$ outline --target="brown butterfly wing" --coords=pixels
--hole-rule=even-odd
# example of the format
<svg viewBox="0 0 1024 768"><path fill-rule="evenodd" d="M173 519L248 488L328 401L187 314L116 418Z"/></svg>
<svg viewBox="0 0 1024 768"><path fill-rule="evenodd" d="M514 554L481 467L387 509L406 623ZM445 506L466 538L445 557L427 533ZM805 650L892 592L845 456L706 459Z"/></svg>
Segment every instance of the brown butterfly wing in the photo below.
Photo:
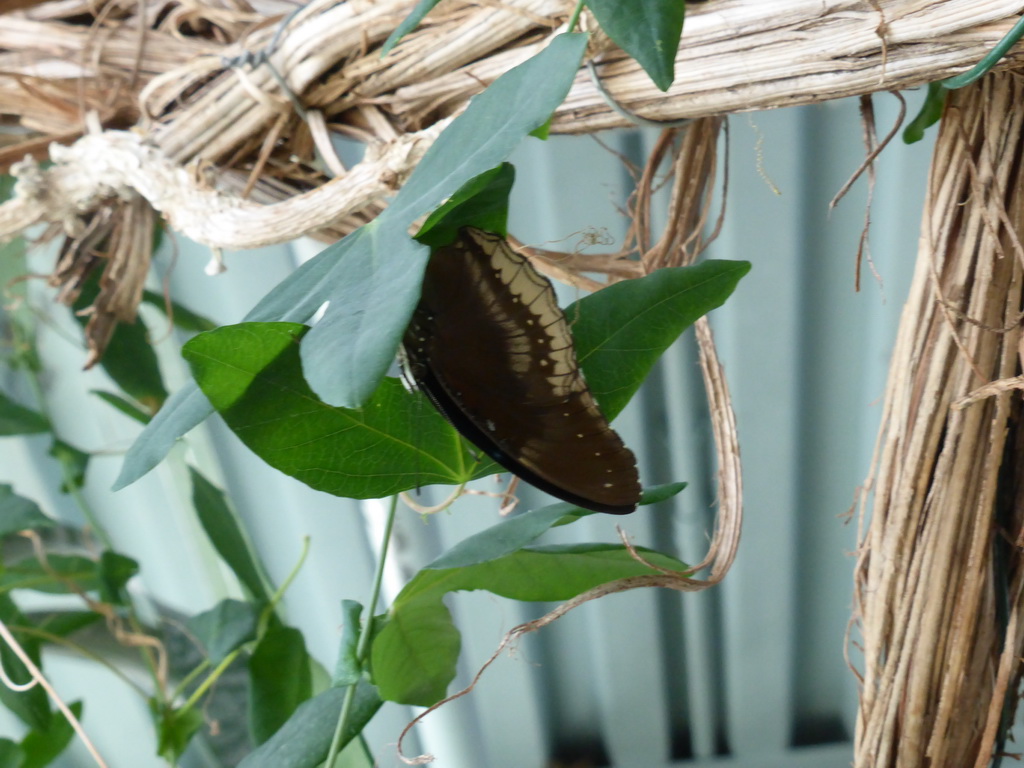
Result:
<svg viewBox="0 0 1024 768"><path fill-rule="evenodd" d="M453 244L436 250L427 265L421 299L403 341L407 367L415 382L460 432L495 461L542 490L584 508L611 513L631 513L639 500L640 488L635 458L602 414L578 368L570 330L548 281L498 236L467 227Z"/></svg>

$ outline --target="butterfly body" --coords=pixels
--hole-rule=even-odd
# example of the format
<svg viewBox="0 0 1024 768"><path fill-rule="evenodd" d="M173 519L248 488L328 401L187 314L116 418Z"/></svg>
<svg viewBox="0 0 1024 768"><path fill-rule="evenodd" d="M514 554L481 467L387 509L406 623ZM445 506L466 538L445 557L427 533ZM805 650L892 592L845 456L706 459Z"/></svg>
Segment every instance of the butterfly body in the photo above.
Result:
<svg viewBox="0 0 1024 768"><path fill-rule="evenodd" d="M454 244L435 250L425 272L422 295L403 340L406 372L459 432L499 464L541 490L587 509L621 514L633 511L639 499L640 488L634 455L611 428L592 395L577 364L571 333L549 282L499 236L466 227Z"/></svg>

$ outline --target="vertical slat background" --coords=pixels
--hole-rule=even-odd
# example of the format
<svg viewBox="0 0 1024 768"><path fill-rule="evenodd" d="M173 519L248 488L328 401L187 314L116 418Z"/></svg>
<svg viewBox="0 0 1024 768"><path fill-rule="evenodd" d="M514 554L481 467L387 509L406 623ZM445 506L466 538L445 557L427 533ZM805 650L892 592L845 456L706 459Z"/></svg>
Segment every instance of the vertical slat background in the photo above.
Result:
<svg viewBox="0 0 1024 768"><path fill-rule="evenodd" d="M844 520L870 460L893 333L914 258L929 146L894 143L879 160L871 243L880 283L864 264L861 292L854 292L854 262L864 211L864 178L830 216L826 203L864 157L856 102L732 117L726 227L707 255L754 262L732 301L713 314L713 326L736 402L745 472L746 520L738 562L722 587L697 595L636 591L584 607L538 635L529 636L491 668L476 691L424 721L407 750L433 752L443 768L565 765L793 767L848 765L857 686L842 657L850 606L855 524ZM40 345L51 374L47 388L55 419L68 439L85 448L115 452L93 460L87 493L122 551L144 562L139 590L184 615L207 608L235 590L187 514L186 456L227 488L278 584L296 565L304 536L310 536L310 554L286 601L290 619L306 633L311 650L330 670L339 633L341 598L366 600L381 508L322 496L263 466L218 422L204 427L148 478L115 496L107 492L136 428L84 394L80 350L61 335L45 329ZM555 540L614 540L617 523L637 541L676 550L685 560L701 559L714 513L715 471L692 335L679 341L616 426L639 454L646 482L689 481L671 513L637 513L623 520L601 515L556 533ZM626 224L618 212L629 182L618 159L589 138L556 138L546 143L531 140L517 155L512 231L528 243L563 240L589 227L603 227L620 240ZM285 248L228 255L228 273L208 278L205 250L182 242L170 280L176 299L225 323L234 322L294 266L294 255ZM114 766L157 767L143 702L86 664L53 655L47 665L63 693L89 696L85 722ZM406 511L398 525L386 592L392 596L410 571L495 519L495 501L476 496L425 522ZM459 680L464 684L495 649L505 631L545 610L474 593L450 601L465 640ZM56 492L44 440L3 441L2 480L67 520L80 518ZM385 707L368 732L380 766L399 766L392 746L411 713L404 707ZM612 146L639 161L654 136L639 131L601 136ZM162 345L168 380L180 384L185 373L171 343ZM880 96L879 130L884 134L896 116L892 99ZM77 745L59 763L65 767L91 764ZM198 748L186 765L217 765ZM102 373L92 372L84 380L102 387ZM0 732L15 733L17 726L4 717ZM524 506L541 497L522 488Z"/></svg>

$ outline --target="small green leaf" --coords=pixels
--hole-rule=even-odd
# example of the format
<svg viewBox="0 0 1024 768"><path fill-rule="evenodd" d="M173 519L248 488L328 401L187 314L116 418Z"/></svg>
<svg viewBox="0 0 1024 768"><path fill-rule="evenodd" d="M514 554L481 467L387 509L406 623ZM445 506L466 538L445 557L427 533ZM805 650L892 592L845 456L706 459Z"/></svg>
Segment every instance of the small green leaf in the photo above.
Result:
<svg viewBox="0 0 1024 768"><path fill-rule="evenodd" d="M45 515L35 502L14 493L11 485L5 484L0 484L0 538L25 530L36 530L55 527L55 521Z"/></svg>
<svg viewBox="0 0 1024 768"><path fill-rule="evenodd" d="M577 318L572 328L578 359L593 393L605 415L612 420L626 406L661 355L692 323L713 309L723 304L750 268L749 262L708 260L694 266L660 269L645 277L613 284L567 308L566 318Z"/></svg>
<svg viewBox="0 0 1024 768"><path fill-rule="evenodd" d="M302 704L277 733L240 762L237 768L316 768L326 759L335 728L340 715L347 688L331 688ZM348 728L342 735L341 743L343 747L360 734L365 726L381 706L382 702L374 687L362 680L357 686Z"/></svg>
<svg viewBox="0 0 1024 768"><path fill-rule="evenodd" d="M503 235L507 235L507 221L509 197L515 178L515 169L510 163L503 163L497 167L470 180L443 205L432 213L423 224L416 236L418 241L435 248L450 244L456 239L460 228L470 226Z"/></svg>
<svg viewBox="0 0 1024 768"><path fill-rule="evenodd" d="M29 558L13 564L0 564L0 592L6 592L13 589L28 589L45 593L62 594L72 594L76 589L84 591L97 591L101 585L98 563L88 558L74 555L49 554L45 568L35 559Z"/></svg>
<svg viewBox="0 0 1024 768"><path fill-rule="evenodd" d="M139 566L135 559L107 550L102 553L98 565L98 572L100 597L102 601L115 605L127 605L129 600L125 590L126 583L139 572Z"/></svg>
<svg viewBox="0 0 1024 768"><path fill-rule="evenodd" d="M25 755L22 747L18 743L6 738L0 738L0 768L24 768L25 762Z"/></svg>
<svg viewBox="0 0 1024 768"><path fill-rule="evenodd" d="M477 534L467 537L429 564L426 568L437 569L461 568L493 560L513 552L531 543L552 527L598 513L582 509L566 502L560 502L510 517ZM656 503L672 497L685 487L686 483L672 483L645 490L639 504L643 506Z"/></svg>
<svg viewBox="0 0 1024 768"><path fill-rule="evenodd" d="M203 646L211 662L215 665L219 664L233 651L256 637L258 616L252 605L246 602L232 599L224 599L212 608L189 619L187 625L193 634Z"/></svg>
<svg viewBox="0 0 1024 768"><path fill-rule="evenodd" d="M309 658L301 631L290 627L278 626L267 631L257 645L249 661L250 683L250 731L255 744L264 744L295 714L298 707L308 700L312 694L312 683Z"/></svg>
<svg viewBox="0 0 1024 768"><path fill-rule="evenodd" d="M388 54L400 40L417 26L422 20L441 0L421 0L409 14L389 36L382 47L381 52L382 57Z"/></svg>
<svg viewBox="0 0 1024 768"><path fill-rule="evenodd" d="M51 427L46 417L42 414L17 404L6 395L0 392L0 436L7 436L40 433L50 431Z"/></svg>
<svg viewBox="0 0 1024 768"><path fill-rule="evenodd" d="M22 768L43 768L53 762L64 750L70 743L75 734L72 725L61 712L56 712L53 717L50 728L44 731L35 730L31 731L23 738L21 745L25 758ZM81 719L84 704L80 701L70 703L69 708L76 719Z"/></svg>
<svg viewBox="0 0 1024 768"><path fill-rule="evenodd" d="M685 3L679 0L587 0L586 4L590 8L601 27L616 44L639 63L660 90L665 91L670 87L674 79L674 63L682 32L685 13Z"/></svg>
<svg viewBox="0 0 1024 768"><path fill-rule="evenodd" d="M167 398L155 353L150 343L148 330L140 317L133 323L119 323L116 328L100 361L100 365L122 390L154 414ZM99 269L85 283L78 298L74 303L75 317L84 328L90 317L78 313L93 304L99 293Z"/></svg>
<svg viewBox="0 0 1024 768"><path fill-rule="evenodd" d="M223 492L193 468L188 467L192 484L192 500L201 524L217 552L256 601L262 604L270 602L270 596L265 575L255 554L255 550L236 513L229 505Z"/></svg>
<svg viewBox="0 0 1024 768"><path fill-rule="evenodd" d="M945 106L948 91L944 88L940 82L929 83L926 97L918 113L904 129L903 140L906 144L915 143L923 139L926 129L941 119Z"/></svg>
<svg viewBox="0 0 1024 768"><path fill-rule="evenodd" d="M530 132L530 135L543 141L545 141L549 138L550 130L553 120L553 114L546 122L534 130Z"/></svg>
<svg viewBox="0 0 1024 768"><path fill-rule="evenodd" d="M332 684L336 686L344 686L356 683L362 675L362 665L358 658L357 648L361 624L360 619L364 607L355 600L342 600L342 633L337 662L332 680Z"/></svg>
<svg viewBox="0 0 1024 768"><path fill-rule="evenodd" d="M247 323L199 335L185 345L184 353L198 382L232 430L252 450L272 466L320 491L352 498L378 498L421 485L464 482L477 465L453 429L420 394L409 394L397 379L385 379L372 399L360 410L333 407L319 401L302 378L295 340L305 329L293 324Z"/></svg>
<svg viewBox="0 0 1024 768"><path fill-rule="evenodd" d="M61 637L67 637L82 629L95 623L103 618L101 614L90 611L60 611L48 615L38 622L39 629L49 634Z"/></svg>
<svg viewBox="0 0 1024 768"><path fill-rule="evenodd" d="M389 622L374 641L371 655L374 681L384 699L401 703L428 706L441 699L454 676L459 646L459 635L442 600L451 591L484 589L501 596L527 601L565 601L601 584L628 577L657 573L635 559L623 546L602 544L580 544L521 549L503 557L463 568L423 569L401 591L392 605ZM637 548L648 561L661 568L684 572L687 566L670 556Z"/></svg>
<svg viewBox="0 0 1024 768"><path fill-rule="evenodd" d="M52 715L47 696L43 688L38 684L25 690L16 691L3 684L0 688L0 702L13 714L34 730L47 731L51 727ZM38 640L20 631L18 627L32 627L31 623L20 611L8 594L0 594L0 620L6 625L37 668L41 668L40 644ZM0 642L0 663L9 679L20 685L32 680L32 674L6 642Z"/></svg>
<svg viewBox="0 0 1024 768"><path fill-rule="evenodd" d="M70 481L66 480L61 484L61 492L70 493L69 481L76 488L84 487L85 475L90 457L88 454L61 440L55 438L48 453L65 467L65 479L70 475Z"/></svg>
<svg viewBox="0 0 1024 768"><path fill-rule="evenodd" d="M183 331L194 332L200 332L212 330L218 326L211 320L188 309L175 301L170 301L171 319L174 325ZM148 290L144 290L142 298L143 302L150 304L166 314L169 310L164 295Z"/></svg>
<svg viewBox="0 0 1024 768"><path fill-rule="evenodd" d="M192 738L204 726L204 719L202 713L193 708L183 709L172 709L168 708L159 712L156 718L158 741L157 748L158 754L172 765L177 765L179 760Z"/></svg>
<svg viewBox="0 0 1024 768"><path fill-rule="evenodd" d="M89 391L125 415L143 424L147 424L151 420L152 416L148 413L129 400L117 394L98 390L91 390Z"/></svg>

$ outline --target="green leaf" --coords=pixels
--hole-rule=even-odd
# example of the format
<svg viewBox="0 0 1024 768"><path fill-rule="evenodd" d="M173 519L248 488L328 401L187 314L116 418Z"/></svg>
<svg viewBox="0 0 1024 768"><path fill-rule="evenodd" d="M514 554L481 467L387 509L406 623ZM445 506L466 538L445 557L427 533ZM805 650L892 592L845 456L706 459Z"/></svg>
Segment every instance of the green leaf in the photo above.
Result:
<svg viewBox="0 0 1024 768"><path fill-rule="evenodd" d="M177 765L179 760L192 738L204 726L204 719L202 713L193 708L183 709L175 709L167 708L159 711L156 716L158 742L157 747L158 754L173 765Z"/></svg>
<svg viewBox="0 0 1024 768"><path fill-rule="evenodd" d="M255 744L264 744L295 714L297 708L312 696L312 682L310 670L310 661L301 632L291 627L279 626L267 631L258 643L249 661L250 683L250 731Z"/></svg>
<svg viewBox="0 0 1024 768"><path fill-rule="evenodd" d="M49 454L65 467L65 477L70 476L70 483L76 488L84 487L85 475L90 457L89 454L59 439L55 439L50 447ZM70 493L69 481L65 480L61 485L61 492Z"/></svg>
<svg viewBox="0 0 1024 768"><path fill-rule="evenodd" d="M62 594L70 594L74 592L69 582L81 591L94 591L99 589L101 585L98 563L88 558L74 555L50 554L47 558L46 569L36 559L28 558L14 564L0 564L0 592L6 592L13 589L28 589L45 593Z"/></svg>
<svg viewBox="0 0 1024 768"><path fill-rule="evenodd" d="M199 335L185 345L184 353L197 380L230 427L249 448L274 467L320 491L353 498L377 498L421 485L464 482L476 467L473 458L455 432L422 395L408 393L397 379L385 379L374 397L360 410L331 407L319 401L301 377L296 340L305 329L293 324L247 323Z"/></svg>
<svg viewBox="0 0 1024 768"><path fill-rule="evenodd" d="M578 318L572 328L578 359L593 393L606 417L613 419L628 403L661 355L685 329L706 313L723 304L750 268L749 262L709 260L694 266L660 269L643 278L616 283L566 308L566 318Z"/></svg>
<svg viewBox="0 0 1024 768"><path fill-rule="evenodd" d="M17 404L6 395L0 392L0 436L7 436L40 433L50 431L51 427L46 417L42 414Z"/></svg>
<svg viewBox="0 0 1024 768"><path fill-rule="evenodd" d="M0 538L25 530L36 530L55 527L55 521L45 515L35 502L14 493L11 484L0 484Z"/></svg>
<svg viewBox="0 0 1024 768"><path fill-rule="evenodd" d="M114 492L130 485L147 473L167 455L178 439L200 423L212 413L213 409L194 381L189 381L168 399L131 446L126 456L119 475L112 488Z"/></svg>
<svg viewBox="0 0 1024 768"><path fill-rule="evenodd" d="M438 137L386 211L372 223L319 253L273 289L244 319L251 321L306 321L327 301L331 302L328 313L303 346L303 360L311 386L329 402L342 405L360 405L372 395L391 362L418 297L427 250L404 235L415 219L437 208L467 182L504 161L526 135L544 123L568 92L589 38L582 34L561 34L537 55L498 78ZM160 462L178 438L203 421L212 409L196 386L188 385L175 394L131 446L114 489L129 485Z"/></svg>
<svg viewBox="0 0 1024 768"><path fill-rule="evenodd" d="M21 691L16 691L3 684L0 688L0 702L13 714L34 730L47 731L51 726L52 715L46 693L40 685ZM40 642L34 638L19 631L17 627L28 627L32 625L7 594L0 594L0 620L6 625L37 668L41 668ZM32 678L31 673L6 642L0 642L0 663L9 679L18 684L28 683Z"/></svg>
<svg viewBox="0 0 1024 768"><path fill-rule="evenodd" d="M171 319L174 325L183 331L194 332L201 332L211 330L217 327L216 323L209 319L188 309L175 301L170 301L170 307ZM145 290L142 297L142 301L155 307L167 315L168 305L163 295L149 290Z"/></svg>
<svg viewBox="0 0 1024 768"><path fill-rule="evenodd" d="M122 390L154 414L167 398L156 356L149 340L148 330L140 317L133 323L119 323L100 361L100 365ZM92 305L99 293L99 269L87 281L74 305L74 316L84 328L90 317L80 315L79 311Z"/></svg>
<svg viewBox="0 0 1024 768"><path fill-rule="evenodd" d="M342 603L342 633L337 662L332 680L332 684L336 686L345 686L357 683L362 674L363 669L358 657L357 648L361 624L360 619L364 607L357 601L345 599Z"/></svg>
<svg viewBox="0 0 1024 768"><path fill-rule="evenodd" d="M462 568L497 559L531 543L552 527L598 513L582 509L566 502L560 502L513 516L461 541L427 566L432 569ZM678 494L687 483L672 483L645 490L639 504L643 506L659 502Z"/></svg>
<svg viewBox="0 0 1024 768"><path fill-rule="evenodd" d="M460 228L470 226L507 236L507 222L509 197L515 178L515 169L510 163L503 163L497 167L476 177L467 183L443 205L428 216L416 236L417 241L436 248L450 244L456 239Z"/></svg>
<svg viewBox="0 0 1024 768"><path fill-rule="evenodd" d="M270 595L264 573L256 557L254 548L235 511L230 507L223 492L207 480L203 475L193 468L189 467L192 490L192 500L201 524L215 549L256 602L265 604L270 602Z"/></svg>
<svg viewBox="0 0 1024 768"><path fill-rule="evenodd" d="M18 743L6 738L0 738L0 768L22 768L25 764L25 755L23 749Z"/></svg>
<svg viewBox="0 0 1024 768"><path fill-rule="evenodd" d="M190 618L187 622L189 629L202 645L212 663L217 666L233 651L256 637L258 616L252 605L246 602L232 599L224 599L212 608Z"/></svg>
<svg viewBox="0 0 1024 768"><path fill-rule="evenodd" d="M543 141L547 140L549 136L551 127L553 120L553 115L548 118L546 122L531 132L530 135Z"/></svg>
<svg viewBox="0 0 1024 768"><path fill-rule="evenodd" d="M106 549L101 555L98 564L99 591L101 600L114 605L127 605L129 601L125 588L128 581L139 572L138 562L131 558Z"/></svg>
<svg viewBox="0 0 1024 768"><path fill-rule="evenodd" d="M948 91L942 87L941 82L934 82L929 84L926 97L918 113L904 129L903 140L906 144L915 143L923 139L926 129L939 121L944 110Z"/></svg>
<svg viewBox="0 0 1024 768"><path fill-rule="evenodd" d="M239 763L237 768L316 768L326 759L334 731L340 715L347 688L332 688L303 703L277 733ZM357 686L348 728L342 735L341 743L343 747L360 734L365 726L383 703L374 687L365 681L361 681Z"/></svg>
<svg viewBox="0 0 1024 768"><path fill-rule="evenodd" d="M56 712L52 718L50 728L44 731L36 730L31 731L23 738L21 745L25 758L22 768L43 768L55 760L70 743L75 734L72 725L61 712ZM82 720L83 704L80 700L70 704L69 708L76 719Z"/></svg>
<svg viewBox="0 0 1024 768"><path fill-rule="evenodd" d="M417 26L422 20L441 0L421 0L409 14L389 36L382 47L381 52L382 57L388 54L400 40Z"/></svg>
<svg viewBox="0 0 1024 768"><path fill-rule="evenodd" d="M665 91L670 87L674 79L674 63L682 32L685 12L685 3L680 0L587 0L586 5L590 8L601 27L615 43L639 63L660 90Z"/></svg>
<svg viewBox="0 0 1024 768"><path fill-rule="evenodd" d="M544 123L570 90L589 36L582 34L560 34L539 53L501 76L469 105L434 142L383 214L361 230L358 247L350 248L327 287L329 304L323 317L304 339L301 350L305 379L324 402L347 407L360 407L370 399L393 360L418 298L428 254L427 249L409 240L406 233L416 219L430 212L475 177L501 164L529 133ZM342 246L347 240L325 250L325 255Z"/></svg>
<svg viewBox="0 0 1024 768"><path fill-rule="evenodd" d="M622 578L657 573L636 560L623 546L603 544L580 544L521 549L499 558L463 568L423 569L401 591L391 607L390 620L374 641L371 655L374 681L383 699L401 703L428 706L443 698L454 675L459 646L459 635L442 600L451 591L484 589L507 598L531 601L565 601L601 584ZM637 549L653 564L666 569L685 572L687 566L668 555Z"/></svg>
<svg viewBox="0 0 1024 768"><path fill-rule="evenodd" d="M143 424L147 424L152 419L151 415L129 400L117 394L98 390L91 390L89 391L125 415Z"/></svg>
<svg viewBox="0 0 1024 768"><path fill-rule="evenodd" d="M37 625L44 632L61 637L67 637L82 629L95 623L103 618L101 614L91 611L60 611L45 616Z"/></svg>

